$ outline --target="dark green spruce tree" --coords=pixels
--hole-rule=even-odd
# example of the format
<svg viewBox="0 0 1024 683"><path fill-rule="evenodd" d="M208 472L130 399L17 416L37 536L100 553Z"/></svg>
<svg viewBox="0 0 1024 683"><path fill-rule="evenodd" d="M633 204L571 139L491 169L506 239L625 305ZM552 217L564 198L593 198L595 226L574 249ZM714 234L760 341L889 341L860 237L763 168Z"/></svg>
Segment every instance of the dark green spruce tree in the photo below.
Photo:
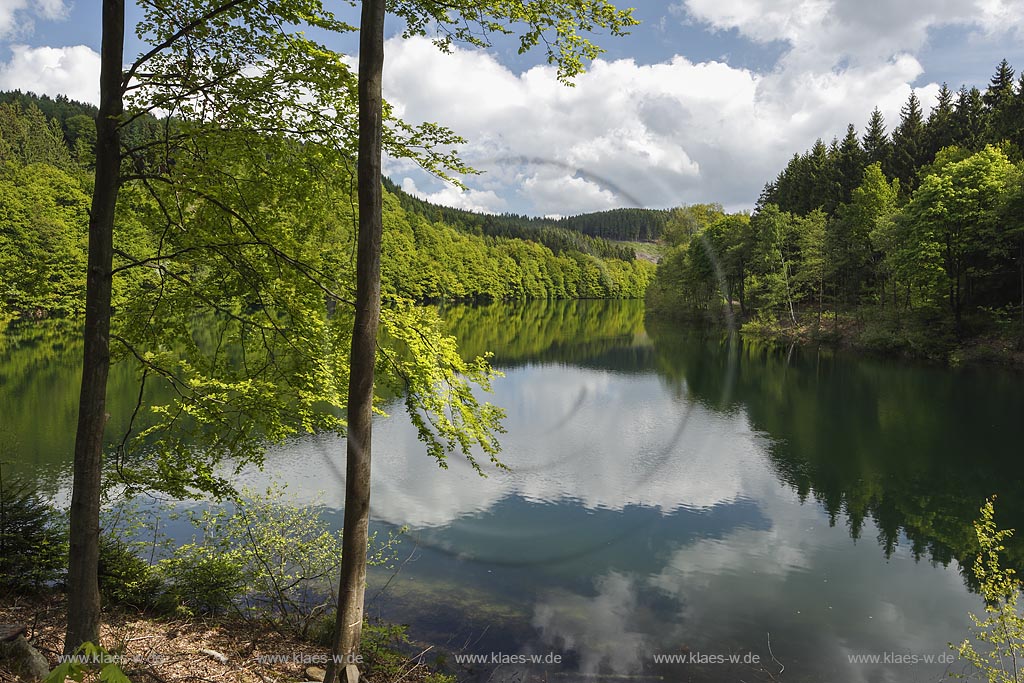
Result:
<svg viewBox="0 0 1024 683"><path fill-rule="evenodd" d="M996 73L992 77L988 87L982 98L988 117L988 126L986 132L987 141L994 144L1013 139L1019 127L1019 122L1015 115L1014 71L1005 58L998 65Z"/></svg>
<svg viewBox="0 0 1024 683"><path fill-rule="evenodd" d="M938 151L956 143L956 132L954 124L954 116L953 93L944 82L938 93L936 104L930 112L926 125L926 132L928 156L934 158Z"/></svg>
<svg viewBox="0 0 1024 683"><path fill-rule="evenodd" d="M910 193L917 185L917 168L930 160L927 156L927 148L923 115L919 99L916 94L912 91L906 103L901 110L901 121L893 133L892 140L893 153L892 164L894 176L900 180L901 189Z"/></svg>
<svg viewBox="0 0 1024 683"><path fill-rule="evenodd" d="M956 140L958 145L969 151L978 151L984 144L984 135L987 125L987 115L980 91L975 86L968 90L966 86L962 86L959 90L953 116L953 124Z"/></svg>
<svg viewBox="0 0 1024 683"><path fill-rule="evenodd" d="M835 164L839 187L839 201L844 204L849 203L854 189L861 183L865 166L866 155L860 144L854 124L849 123L845 137L839 145Z"/></svg>
<svg viewBox="0 0 1024 683"><path fill-rule="evenodd" d="M829 149L819 137L809 152L807 160L808 170L808 191L801 204L799 215L805 215L818 208L822 208L827 212L834 210L836 203L836 194L832 159L829 153Z"/></svg>
<svg viewBox="0 0 1024 683"><path fill-rule="evenodd" d="M880 163L884 172L891 177L891 144L887 134L883 115L876 106L871 115L863 139L863 149L865 157L865 164Z"/></svg>

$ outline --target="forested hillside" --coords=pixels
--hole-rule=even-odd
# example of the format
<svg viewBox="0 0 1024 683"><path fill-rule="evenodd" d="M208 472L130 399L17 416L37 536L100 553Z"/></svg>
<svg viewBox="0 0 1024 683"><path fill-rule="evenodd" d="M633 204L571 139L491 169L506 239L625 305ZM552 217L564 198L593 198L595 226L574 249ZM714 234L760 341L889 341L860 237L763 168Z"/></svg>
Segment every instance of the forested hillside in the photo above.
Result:
<svg viewBox="0 0 1024 683"><path fill-rule="evenodd" d="M15 92L0 94L0 318L76 315L82 312L85 281L87 216L92 180L95 108L62 98L54 99ZM641 297L654 270L650 264L635 260L631 250L565 230L513 231L466 230L471 221L491 218L468 213L439 215L428 205L414 206L403 192L385 199L385 243L383 266L385 295L398 295L416 300L492 300L538 298L608 298ZM136 245L148 254L162 238L161 207L138 181L129 181L123 190L126 207L118 219L119 243L127 253ZM338 253L338 268L345 267L354 242L352 182L340 176L324 197L336 202L327 237ZM148 165L183 163L183 159L150 159L144 144L160 127L156 119L141 116L126 129L125 145L143 149L132 158L140 178ZM161 271L155 266L149 269L125 268L123 276L115 279L115 294L124 302L134 287L156 287L152 276ZM298 214L293 220L311 222L316 219ZM325 207L309 213L319 215Z"/></svg>
<svg viewBox="0 0 1024 683"><path fill-rule="evenodd" d="M673 248L663 260L647 298L653 310L670 314L733 314L750 321L747 329L798 336L841 337L869 347L940 357L970 338L991 340L988 351L998 355L1024 340L1024 194L1021 153L1024 142L1024 77L1015 82L1013 69L1003 60L985 91L962 86L956 95L944 85L935 106L926 116L916 95L911 93L891 134L877 108L860 137L851 123L842 140L817 141L809 151L795 155L776 179L766 185L753 215L700 211L694 218L697 229L671 234Z"/></svg>
<svg viewBox="0 0 1024 683"><path fill-rule="evenodd" d="M435 205L406 193L387 178L384 183L388 190L399 197L402 205L408 211L418 213L433 220L442 221L472 233L493 236L522 238L541 242L556 252L569 249L600 256L627 259L634 258L630 247L613 243L617 241L652 241L660 239L672 217L672 210L633 209L624 208L560 218L539 218L506 213L498 215L482 214L460 209Z"/></svg>

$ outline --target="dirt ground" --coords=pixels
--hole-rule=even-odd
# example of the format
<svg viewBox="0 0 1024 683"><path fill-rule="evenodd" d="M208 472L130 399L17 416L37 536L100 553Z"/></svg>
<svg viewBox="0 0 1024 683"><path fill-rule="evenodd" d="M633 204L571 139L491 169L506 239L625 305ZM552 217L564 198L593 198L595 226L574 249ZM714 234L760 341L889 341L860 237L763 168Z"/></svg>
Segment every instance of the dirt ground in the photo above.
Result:
<svg viewBox="0 0 1024 683"><path fill-rule="evenodd" d="M124 670L133 683L174 683L203 681L209 683L295 683L317 677L315 671L307 672L309 666L324 667L328 649L267 629L257 629L247 622L228 619L180 618L153 617L134 612L111 611L104 613L101 640L106 650L119 656ZM0 598L0 623L28 625L27 639L48 659L51 669L58 664L66 623L63 596L54 595L45 597L22 597ZM410 658L396 675L389 675L388 680L415 683L430 673L426 666ZM15 683L17 677L0 662L0 683ZM376 678L371 673L366 679L372 681Z"/></svg>

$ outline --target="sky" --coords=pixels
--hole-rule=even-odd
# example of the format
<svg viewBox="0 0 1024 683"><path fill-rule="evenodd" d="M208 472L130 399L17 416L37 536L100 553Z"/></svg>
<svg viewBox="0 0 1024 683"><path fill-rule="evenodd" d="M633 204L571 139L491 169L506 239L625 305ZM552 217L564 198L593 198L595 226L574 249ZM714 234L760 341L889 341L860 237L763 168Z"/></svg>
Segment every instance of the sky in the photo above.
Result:
<svg viewBox="0 0 1024 683"><path fill-rule="evenodd" d="M1001 58L1024 69L1024 0L688 0L645 2L634 11L641 23L627 37L592 36L606 51L571 88L559 84L541 53L517 54L517 42L501 39L488 49L462 47L444 55L424 38L402 39L398 23L388 24L384 94L408 123L430 121L448 126L467 140L460 153L481 174L464 177L465 192L399 160L385 160L385 172L406 190L437 203L488 212L556 216L624 207L662 208L715 201L731 211L751 209L765 183L775 177L794 153L844 134L848 122L862 131L874 106L881 110L890 129L898 122L900 109L913 88L929 111L940 83L985 87ZM100 0L0 0L0 90L17 88L96 103L98 96ZM344 52L355 49L350 36L331 46ZM357 14L341 3L339 12L357 24ZM125 53L131 58L143 45L131 39ZM130 7L129 25L139 13Z"/></svg>

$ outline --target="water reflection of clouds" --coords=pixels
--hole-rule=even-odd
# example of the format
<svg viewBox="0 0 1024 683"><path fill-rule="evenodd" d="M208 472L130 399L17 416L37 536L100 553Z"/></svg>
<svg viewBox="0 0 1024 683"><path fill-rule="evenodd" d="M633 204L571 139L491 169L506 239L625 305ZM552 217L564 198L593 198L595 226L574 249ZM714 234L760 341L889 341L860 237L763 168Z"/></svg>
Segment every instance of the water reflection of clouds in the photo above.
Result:
<svg viewBox="0 0 1024 683"><path fill-rule="evenodd" d="M672 526L673 533L644 532L636 547L629 542L572 561L571 570L583 572L577 581L556 580L555 559L538 565L531 621L539 640L520 644L525 652L566 649L582 673L632 674L644 669L655 651L677 652L684 646L709 652L753 651L767 660L766 638L770 631L773 651L790 673L853 682L935 679L942 669L849 665L847 655L877 652L942 653L947 641L963 637L967 612L977 607L974 597L964 591L955 570L922 566L900 552L887 561L871 539L853 545L845 528L829 528L827 516L816 503L801 504L796 494L777 479L766 460L766 438L752 430L742 409L723 413L673 394L653 375L618 375L580 368L527 366L513 370L497 384L494 402L510 410L502 457L514 470L481 478L455 455L448 471L438 470L400 414L376 426L373 511L375 520L421 528L458 556L493 563L503 552L519 558L547 558L555 522L595 534L593 526L567 516L524 515L512 502L538 510L554 502L572 510L619 512L637 522L636 507ZM343 488L329 464L343 458L343 442L333 437L301 439L269 456L267 471L287 480L299 499L326 489L326 501L341 501ZM539 530L535 549L526 538L493 539L492 534L525 533L547 518L550 526ZM691 532L689 516L728 522L714 532ZM644 562L630 563L618 556L627 549L644 552ZM618 527L599 527L607 546ZM568 541L556 547L565 555L575 546ZM600 539L579 537L586 547Z"/></svg>
<svg viewBox="0 0 1024 683"><path fill-rule="evenodd" d="M771 477L762 454L763 442L740 413L725 415L668 398L657 379L651 376L625 377L598 371L548 366L541 372L529 367L511 371L497 386L493 402L509 409L508 433L502 437L503 460L513 468L511 473L492 471L486 479L478 476L456 454L451 456L449 470L440 470L426 454L406 419L398 414L377 424L374 460L373 511L376 520L422 528L444 526L463 516L479 514L507 496L516 495L535 501L573 500L590 509L621 510L627 506L653 507L667 514L679 508L704 509L745 497L751 487ZM321 436L297 440L268 455L267 473L248 473L248 482L257 484L272 475L286 479L300 498L326 490L326 501L341 500L342 484L333 465L344 456L342 440Z"/></svg>
<svg viewBox="0 0 1024 683"><path fill-rule="evenodd" d="M651 649L650 635L635 629L635 621L640 607L635 576L612 572L595 578L595 596L585 596L562 590L545 591L536 605L532 622L538 630L544 647L575 652L578 656L578 672L593 676L606 671L620 675L634 674L643 670Z"/></svg>
<svg viewBox="0 0 1024 683"><path fill-rule="evenodd" d="M593 578L593 592L558 589L543 593L535 604L533 621L547 647L564 643L576 650L581 672L621 674L652 670L654 652L757 653L764 664L774 655L795 679L831 680L853 683L940 680L946 665L850 664L849 656L888 652L937 656L948 652L947 643L964 637L967 611L978 608L976 597L964 592L955 569L923 566L906 556L886 561L873 542L852 546L845 529L829 527L826 515L815 505L801 505L783 491L762 501L761 511L770 519L769 529L739 527L719 538L703 538L673 548L657 571L647 575L611 571ZM679 674L679 680L734 680L734 672L700 673L680 664L661 672L665 675ZM748 680L761 680L756 674L779 669L748 667ZM623 649L616 649L615 633L623 634ZM770 633L772 652L766 647Z"/></svg>

